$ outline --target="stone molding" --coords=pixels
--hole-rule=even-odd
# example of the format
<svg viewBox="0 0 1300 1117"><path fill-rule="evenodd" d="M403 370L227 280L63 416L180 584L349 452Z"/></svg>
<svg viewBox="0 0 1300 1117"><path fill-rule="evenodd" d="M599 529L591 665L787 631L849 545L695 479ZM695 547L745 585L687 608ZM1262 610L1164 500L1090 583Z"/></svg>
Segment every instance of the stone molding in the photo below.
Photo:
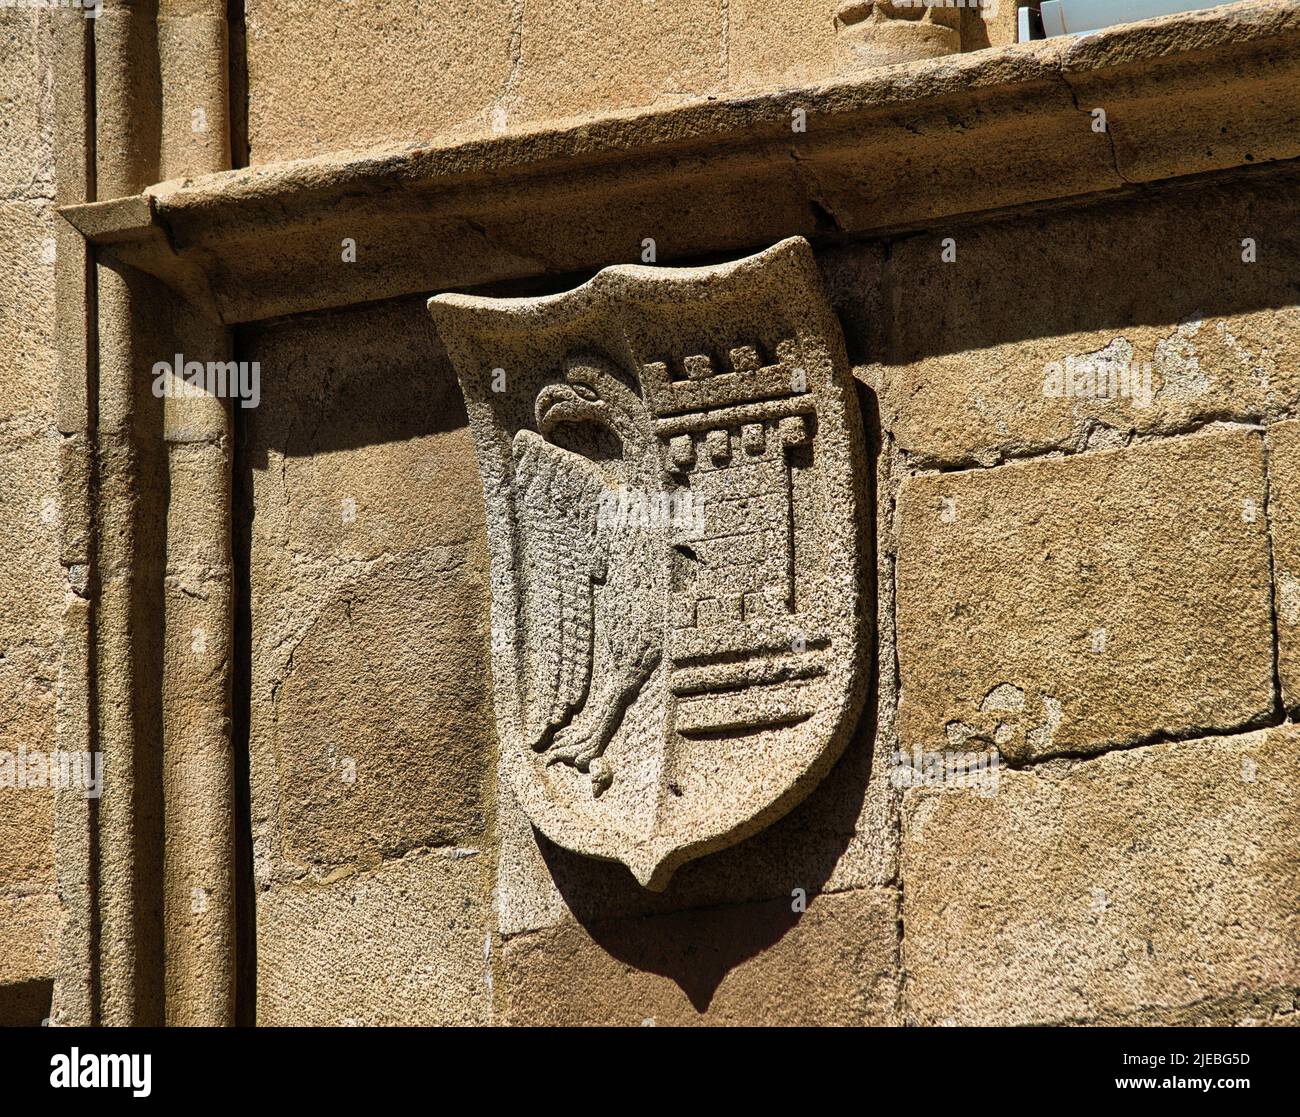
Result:
<svg viewBox="0 0 1300 1117"><path fill-rule="evenodd" d="M757 95L731 95L664 110L619 113L476 140L316 158L162 183L131 197L66 207L61 211L88 239L163 280L227 325L420 292L576 273L640 256L643 238L655 238L659 263L751 250L793 234L821 242L845 236L888 235L964 216L1142 188L1146 184L1300 157L1300 125L1289 96L1300 74L1300 6L1285 0L1247 0L1236 5L1115 27L1086 37L1033 42L882 68L839 81ZM344 237L356 240L356 263L339 262ZM1105 108L1108 131L1094 132L1092 109Z"/></svg>

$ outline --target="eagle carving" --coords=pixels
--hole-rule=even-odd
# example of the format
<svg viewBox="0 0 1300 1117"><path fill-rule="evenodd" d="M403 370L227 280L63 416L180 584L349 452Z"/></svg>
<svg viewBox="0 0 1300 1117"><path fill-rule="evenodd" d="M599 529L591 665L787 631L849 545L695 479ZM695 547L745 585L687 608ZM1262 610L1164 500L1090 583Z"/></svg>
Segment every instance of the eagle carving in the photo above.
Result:
<svg viewBox="0 0 1300 1117"><path fill-rule="evenodd" d="M573 290L528 299L439 294L428 306L462 390L481 474L489 558L492 675L504 812L519 808L551 841L583 855L622 862L647 889L662 890L682 863L737 842L790 810L820 780L846 745L862 703L867 676L862 525L870 521L861 420L839 328L808 242L792 237L755 256L706 268L612 266Z"/></svg>
<svg viewBox="0 0 1300 1117"><path fill-rule="evenodd" d="M527 736L532 749L544 753L547 764L565 763L590 774L594 795L602 795L615 776L602 754L628 706L662 658L668 557L661 539L611 514L619 492L649 492L657 483L660 470L644 404L599 357L585 356L566 360L564 381L543 387L535 403L536 430L522 429L513 436L518 567L522 592L524 638L533 653L526 658Z"/></svg>

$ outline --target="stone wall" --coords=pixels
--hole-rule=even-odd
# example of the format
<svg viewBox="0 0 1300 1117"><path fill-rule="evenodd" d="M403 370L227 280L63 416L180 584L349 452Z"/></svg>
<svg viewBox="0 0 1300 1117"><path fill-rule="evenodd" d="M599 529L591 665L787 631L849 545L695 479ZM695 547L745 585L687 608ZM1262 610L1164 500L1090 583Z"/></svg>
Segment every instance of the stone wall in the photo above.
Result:
<svg viewBox="0 0 1300 1117"><path fill-rule="evenodd" d="M1296 258L1291 179L1264 177L1142 200L956 230L958 263L938 268L935 239L921 236L893 246L894 339L873 378L880 391L882 427L893 450L896 500L883 513L895 579L899 669L898 744L904 752L995 742L1008 765L996 795L913 787L901 802L903 1019L915 1023L1294 1022L1297 946L1294 785L1296 739L1278 665L1286 663L1289 458L1297 305L1285 262ZM1100 352L1120 353L1151 385L1111 399L1043 394L1051 363ZM1241 241L1249 236L1271 245L1272 262L1243 263Z"/></svg>
<svg viewBox="0 0 1300 1117"><path fill-rule="evenodd" d="M363 0L320 6L301 0L244 0L249 161L259 163L456 135L497 134L546 121L652 107L660 108L733 91L786 87L824 80L836 74L836 0L642 0L624 5L592 0L556 0L532 5L521 0L478 0L474 2ZM984 20L973 4L964 13L964 49L1014 42L1015 3L1001 3Z"/></svg>
<svg viewBox="0 0 1300 1117"><path fill-rule="evenodd" d="M863 63L860 7L818 0L521 3L112 0L84 37L64 12L0 11L0 606L0 750L92 742L109 754L106 802L88 807L38 790L0 791L0 1022L67 1022L325 1024L1291 1024L1300 1021L1300 817L1295 796L1300 702L1300 139L1287 105L1300 55L1296 5L1258 0L1079 41L1013 46L1015 5L945 23L965 53L881 69ZM635 263L653 233L660 265L708 264L807 236L844 341L867 454L853 490L865 548L867 698L839 761L796 807L737 844L683 864L663 892L643 888L623 865L571 852L536 830L505 773L492 698L490 507L453 361L424 304L446 289L517 298L569 291L609 264ZM258 364L258 402L152 400L149 370L175 352ZM992 785L941 772L943 756L997 755Z"/></svg>
<svg viewBox="0 0 1300 1117"><path fill-rule="evenodd" d="M268 771L253 782L259 858L259 1003L274 1021L390 1020L420 980L464 992L449 1003L431 994L406 1019L511 1023L1051 1023L1288 1020L1300 979L1300 873L1293 856L1297 743L1276 678L1289 646L1292 524L1297 308L1286 262L1296 259L1294 180L1289 170L1039 215L948 225L941 231L824 249L819 263L846 331L874 452L877 628L875 694L844 758L806 802L756 837L682 868L665 894L645 893L623 868L566 852L535 831L492 772L478 482L444 360L412 303L287 321L248 337L273 386L251 421L255 756ZM996 748L1004 760L996 795L958 786L896 789L897 754ZM1133 392L1102 398L1044 393L1053 363L1103 351L1138 369ZM305 972L291 951L331 909L350 930L315 949ZM431 908L443 913L435 970L416 967ZM348 749L358 754L356 784L341 784L337 769ZM1254 234L1266 248L1255 265L1242 262L1240 240ZM353 919L392 934L357 938ZM344 1001L319 965L355 990ZM942 262L944 236L956 240L956 262Z"/></svg>
<svg viewBox="0 0 1300 1117"><path fill-rule="evenodd" d="M54 165L54 40L50 21L23 10L0 9L0 292L0 390L5 398L0 410L0 747L16 765L20 749L51 753L55 743L55 691L59 674L61 619L68 588L60 563L59 436L56 419L57 384L54 303L56 232ZM58 924L53 843L53 796L47 789L14 787L0 785L0 942L0 1023L37 1023L48 1014Z"/></svg>
<svg viewBox="0 0 1300 1117"><path fill-rule="evenodd" d="M490 927L490 827L493 748L485 657L486 584L482 500L459 395L420 302L403 302L250 328L241 343L266 372L261 403L245 420L242 465L251 626L251 736L254 869L258 891L257 989L259 1021L286 1024L481 1022L490 1013L483 953Z"/></svg>

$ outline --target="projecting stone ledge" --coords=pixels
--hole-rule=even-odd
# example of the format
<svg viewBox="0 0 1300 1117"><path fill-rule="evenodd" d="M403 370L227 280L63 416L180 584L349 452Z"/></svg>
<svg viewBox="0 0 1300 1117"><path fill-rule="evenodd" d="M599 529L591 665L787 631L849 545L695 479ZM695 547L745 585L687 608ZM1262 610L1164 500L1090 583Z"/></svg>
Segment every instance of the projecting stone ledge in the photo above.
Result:
<svg viewBox="0 0 1300 1117"><path fill-rule="evenodd" d="M1047 40L869 70L844 81L760 94L735 94L676 107L565 121L499 136L268 165L157 185L131 205L115 199L60 211L91 240L171 283L223 321L233 323L387 297L585 270L640 258L644 238L654 238L659 263L707 253L738 253L794 235L818 238L899 232L966 215L1068 199L1191 175L1300 157L1300 121L1291 108L1300 70L1300 6L1280 0L1249 0L1240 4L1117 27L1082 38ZM1105 108L1109 130L1094 131L1093 107ZM356 241L356 262L342 262L344 238Z"/></svg>

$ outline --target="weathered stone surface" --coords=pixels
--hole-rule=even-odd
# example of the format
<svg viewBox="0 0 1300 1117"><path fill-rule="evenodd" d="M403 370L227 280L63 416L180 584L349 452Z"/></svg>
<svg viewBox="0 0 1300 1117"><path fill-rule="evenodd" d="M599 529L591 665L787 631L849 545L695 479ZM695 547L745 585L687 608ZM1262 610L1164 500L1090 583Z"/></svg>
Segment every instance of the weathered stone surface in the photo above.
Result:
<svg viewBox="0 0 1300 1117"><path fill-rule="evenodd" d="M1136 39L1123 27L1088 36L1088 54L1073 56L1078 43L1053 40L866 70L851 80L757 95L750 89L657 109L629 109L484 137L463 135L396 144L364 156L341 154L158 186L140 265L162 273L180 259L208 270L212 295L227 322L529 276L594 270L612 261L635 259L644 236L658 237L661 261L747 252L788 235L884 233L925 227L973 213L1126 188L1154 180L1116 165L1114 149L1063 75L1069 55L1072 78L1092 67L1088 96L1099 98L1135 145L1149 132L1186 157L1178 175L1252 165L1255 142L1279 159L1300 155L1300 141L1286 97L1263 98L1237 126L1229 146L1215 146L1208 115L1183 111L1188 101L1229 99L1246 76L1267 71L1276 82L1294 82L1300 63L1300 12L1281 0L1254 0L1152 24ZM70 209L68 218L100 239L121 234L102 227L103 208ZM330 268L342 237L358 240L358 267ZM792 131L797 109L807 114L805 132Z"/></svg>
<svg viewBox="0 0 1300 1117"><path fill-rule="evenodd" d="M253 803L260 873L373 859L423 845L469 840L483 828L482 784L493 750L482 669L487 649L481 496L467 433L454 427L462 406L419 304L393 305L269 328L253 339L249 358L261 362L262 400L247 415L254 518L251 526Z"/></svg>
<svg viewBox="0 0 1300 1117"><path fill-rule="evenodd" d="M727 7L728 33L728 81L732 88L761 87L769 88L808 83L823 79L834 71L835 28L827 0L729 0Z"/></svg>
<svg viewBox="0 0 1300 1117"><path fill-rule="evenodd" d="M1300 1027L1300 993L1293 989L1242 992L1223 997L1216 997L1172 1009L1158 1008L1099 1017L1096 1023L1102 1026L1217 1027Z"/></svg>
<svg viewBox="0 0 1300 1117"><path fill-rule="evenodd" d="M233 118L228 91L230 68L228 5L221 0L184 0L160 5L156 33L162 101L161 107L159 176L161 180L224 170L231 166L230 123ZM244 97L245 90L237 89L237 97Z"/></svg>
<svg viewBox="0 0 1300 1117"><path fill-rule="evenodd" d="M1297 189L1288 175L1238 180L1231 188L1209 187L1023 220L946 227L895 242L890 262L900 310L893 344L876 371L883 420L911 459L922 465L963 465L1051 450L1120 444L1134 433L1169 433L1216 417L1252 420L1280 417L1300 407L1300 317L1290 268L1300 253ZM1244 238L1255 239L1257 263L1242 262ZM955 240L956 262L942 262L942 239Z"/></svg>
<svg viewBox="0 0 1300 1117"><path fill-rule="evenodd" d="M58 437L52 426L55 384L53 340L53 214L45 202L0 202L0 414L0 746L7 782L26 780L17 770L29 751L48 755L56 750L54 704L65 581L59 562L60 521ZM0 786L0 943L0 986L50 977L59 907L54 896L53 793L46 787ZM0 11L0 67L15 74L0 72L0 98L15 99L0 108L0 177L10 173L9 158L20 154L28 183L0 183L0 192L31 196L49 190L48 159L34 158L33 146L44 140L40 130L27 134L20 152L6 146L19 140L5 130L44 123L32 116L43 102L40 83L33 81L30 33L42 26L27 13L22 35L13 10ZM39 99L26 105L21 98L30 94Z"/></svg>
<svg viewBox="0 0 1300 1117"><path fill-rule="evenodd" d="M38 978L15 985L0 986L0 1027L38 1027L50 1021L52 1011L52 980Z"/></svg>
<svg viewBox="0 0 1300 1117"><path fill-rule="evenodd" d="M32 748L48 747L53 737L53 686L57 673L60 621L66 584L59 563L57 444L52 437L32 436L0 450L0 470L4 478L3 532L0 536L0 748L14 748L20 741Z"/></svg>
<svg viewBox="0 0 1300 1117"><path fill-rule="evenodd" d="M207 397L165 400L163 427L168 444L168 499L162 696L164 793L162 830L167 841L162 905L167 957L164 981L165 1017L169 1026L227 1026L235 1023L235 868L229 853L236 843L236 794L231 726L232 594L229 413L224 401ZM205 350L184 345L190 354Z"/></svg>
<svg viewBox="0 0 1300 1117"><path fill-rule="evenodd" d="M51 428L55 394L54 311L55 215L45 202L0 202L0 283L4 284L5 296L0 302L0 350L6 357L0 364L0 388L6 402L0 414L0 446L15 437Z"/></svg>
<svg viewBox="0 0 1300 1117"><path fill-rule="evenodd" d="M3 495L0 499L0 753L8 754L15 767L8 775L15 779L20 750L48 754L56 751L54 686L57 678L64 580L58 561L57 448L53 438L34 435L0 450L0 475ZM52 792L41 787L0 787L0 892L13 885L25 892L54 885Z"/></svg>
<svg viewBox="0 0 1300 1117"><path fill-rule="evenodd" d="M1108 129L1117 171L1127 182L1148 182L1183 175L1296 157L1281 128L1255 129L1260 120L1258 106L1289 104L1294 95L1294 82L1272 65L1256 65L1240 35L1292 23L1298 13L1291 0L1273 0L1267 3L1221 5L1166 17L1130 22L1097 33L1065 37L1068 45L1062 60L1062 74L1082 109L1105 105L1115 87L1106 77L1107 72L1123 86L1143 65L1140 59L1152 59L1147 71L1155 81L1141 105L1131 105L1114 115ZM1215 79L1209 84L1192 83L1173 61L1150 50L1157 43L1168 42L1171 35L1185 48L1215 60ZM1129 123L1144 116L1150 126L1136 131ZM1202 139L1191 147L1185 142L1189 129Z"/></svg>
<svg viewBox="0 0 1300 1117"><path fill-rule="evenodd" d="M0 893L0 941L4 941L4 950L0 952L0 987L25 983L49 978L54 972L59 916L59 900L53 893Z"/></svg>
<svg viewBox="0 0 1300 1117"><path fill-rule="evenodd" d="M249 741L254 877L240 937L264 1023L971 1023L1294 1024L1299 1020L1295 779L1299 729L1254 730L1300 710L1299 310L1297 306L1300 4L1265 0L1013 48L1015 3L990 16L863 0L349 1L318 8L299 0L105 0L102 16L0 8L0 749L104 743L119 785L92 811L75 795L0 790L0 1022L213 1022L233 1011L233 927L196 898L231 912L231 742ZM535 832L499 768L489 691L488 571L484 508L464 408L422 299L443 290L532 297L637 257L652 236L660 265L729 259L797 234L818 245L875 457L852 463L853 499L795 496L863 530L849 595L818 586L829 616L875 597L876 633L851 641L878 677L842 757L800 804L744 840L683 865L662 893L647 892L623 866L567 850ZM711 404L704 355L753 371L726 324L787 322L800 314L797 282L713 312L708 299L631 298L686 375L675 393ZM229 346L261 363L263 401L253 412L154 401L142 374L153 360ZM897 748L988 746L1012 762L996 796L908 791L901 867ZM669 438L669 467L767 459L768 429L749 421ZM508 365L560 387L545 312L558 298L517 302L534 314ZM695 774L704 790L770 776L770 756L726 752L726 726ZM782 708L747 699L763 681L742 677L715 710L685 692L667 700L731 722ZM575 334L601 341L600 308L580 306ZM795 569L823 541L795 523ZM718 819L725 798L681 832L688 845ZM772 526L769 491L738 514ZM523 547L513 569L538 581L537 548ZM758 602L724 579L716 601ZM1096 372L1123 374L1123 391L1098 390ZM227 121L242 165L225 174Z"/></svg>
<svg viewBox="0 0 1300 1117"><path fill-rule="evenodd" d="M489 904L480 883L481 857L468 849L413 854L377 869L319 885L278 885L261 897L258 913L258 1025L481 1025L491 1019L488 941Z"/></svg>
<svg viewBox="0 0 1300 1117"><path fill-rule="evenodd" d="M1274 583L1273 588L1278 647L1278 670L1284 703L1290 710L1300 704L1300 419L1273 424L1267 431L1269 498L1269 519L1271 534Z"/></svg>
<svg viewBox="0 0 1300 1117"><path fill-rule="evenodd" d="M7 785L0 790L0 988L0 1017L8 1024L35 1024L48 1014L60 912L55 886L52 790L24 785L27 773L17 771L31 753L43 754L33 777L56 750L55 694L66 583L60 563L59 439L54 422L56 383L54 301L55 271L54 156L54 26L58 13L0 7L0 752Z"/></svg>
<svg viewBox="0 0 1300 1117"><path fill-rule="evenodd" d="M1231 1022L1268 1019L1300 984L1300 869L1295 856L1300 820L1295 777L1300 758L1300 731L1287 727L1235 736L1147 746L1077 763L1002 772L997 795L985 798L959 790L908 790L904 800L903 873L907 1021L924 1024L1034 1024L1084 1022Z"/></svg>
<svg viewBox="0 0 1300 1117"><path fill-rule="evenodd" d="M473 582L464 550L449 550L426 563L376 570L346 587L318 613L310 630L294 645L291 668L280 684L276 702L276 745L281 803L280 818L286 855L313 863L336 864L361 856L395 853L416 844L444 844L481 829L484 746L489 737L486 678L477 670L486 640L482 629L483 593L466 593Z"/></svg>
<svg viewBox="0 0 1300 1117"><path fill-rule="evenodd" d="M51 887L54 880L52 839L53 821L53 795L48 789L8 786L0 788L0 893L12 888L24 891ZM44 716L33 725L34 718L25 724L9 721L4 727L4 739L0 749L17 759L20 746L28 750L53 751L54 743L48 735L53 719L51 709L39 710ZM41 729L41 735L29 734L33 727Z"/></svg>
<svg viewBox="0 0 1300 1117"><path fill-rule="evenodd" d="M728 51L725 9L713 0L662 0L630 8L585 0L559 0L536 6L495 0L467 8L427 3L399 12L384 0L367 0L320 9L300 0L247 0L250 162L261 163L374 146L421 142L453 134L491 134L531 122L700 98L727 89Z"/></svg>
<svg viewBox="0 0 1300 1117"><path fill-rule="evenodd" d="M662 893L643 889L623 866L566 851L536 832L504 783L498 790L495 831L499 845L495 890L499 932L508 936L554 926L572 917L588 924L703 907L781 899L800 887L808 896L883 885L895 878L895 833L887 765L889 751L883 739L873 743L865 730L856 735L840 761L804 802L778 821L735 846L682 866Z"/></svg>
<svg viewBox="0 0 1300 1117"><path fill-rule="evenodd" d="M650 0L634 6L605 4L600 0L554 0L545 4L523 5L522 50L516 89L518 119L536 121L703 97L726 89L727 28L724 8L714 0Z"/></svg>
<svg viewBox="0 0 1300 1117"><path fill-rule="evenodd" d="M470 6L424 3L399 7L384 0L366 0L321 6L306 0L245 0L249 89L248 118L250 162L261 163L391 143L415 142L462 128L481 133L490 129L493 111L520 62L516 5L509 0L477 0Z"/></svg>
<svg viewBox="0 0 1300 1117"><path fill-rule="evenodd" d="M904 748L982 750L995 744L1011 760L1091 751L1163 734L1207 733L1256 723L1273 710L1272 631L1262 435L1256 430L1230 428L1151 444L979 470L920 476L904 482L900 497L901 533L897 575L900 672L899 736Z"/></svg>
<svg viewBox="0 0 1300 1117"><path fill-rule="evenodd" d="M61 14L19 7L4 7L0 9L0 200L50 198L54 195L53 160L49 158L54 122L54 88L52 78L54 47L54 22Z"/></svg>
<svg viewBox="0 0 1300 1117"><path fill-rule="evenodd" d="M862 529L865 454L857 402L840 335L808 243L794 237L750 258L703 269L611 267L574 291L528 301L438 295L428 305L461 379L483 478L492 560L493 673L502 763L518 802L542 831L566 849L626 864L641 884L660 891L680 864L751 835L801 801L831 767L852 733L865 688Z"/></svg>
<svg viewBox="0 0 1300 1117"><path fill-rule="evenodd" d="M954 8L896 5L887 0L844 0L836 9L836 66L841 72L892 65L957 53L961 45L960 25L962 13Z"/></svg>
<svg viewBox="0 0 1300 1117"><path fill-rule="evenodd" d="M804 914L793 913L790 900L687 911L649 918L583 926L575 922L505 941L499 977L505 1023L537 1026L687 1024L776 1025L888 1024L897 1021L897 893L886 888L825 895L811 902Z"/></svg>
<svg viewBox="0 0 1300 1117"><path fill-rule="evenodd" d="M251 153L255 164L369 146L410 144L456 134L486 134L522 124L717 97L730 91L824 82L835 74L868 72L888 65L1016 43L1016 3L998 4L995 12L821 0L656 2L632 8L578 0L532 5L496 0L467 11L428 3L396 16L385 0L356 0L317 12L301 1L248 0L246 7ZM1243 51L1234 36L1267 34L1287 26L1286 4L1279 0L1228 16L1203 12L1103 31L1079 42L1051 42L1030 48L1059 58L1060 88L1100 104L1109 85L1097 72L1140 68L1167 54L1168 43ZM1263 101L1285 99L1288 77L1260 68L1249 110L1232 96L1249 66L1179 101L1209 138L1227 115L1235 126L1193 151L1178 142L1175 114L1163 112L1165 137L1148 151L1131 127L1132 115L1121 117L1113 141L1121 173L1134 180L1168 176L1179 161L1207 168L1277 155L1249 137ZM1172 100L1180 75L1175 64L1166 75ZM1289 152L1288 140L1279 133L1274 144Z"/></svg>
<svg viewBox="0 0 1300 1117"><path fill-rule="evenodd" d="M968 5L962 13L961 30L963 51L979 50L991 46L1008 46L1018 42L1018 9L1027 5L1019 0L983 0L979 3L968 0Z"/></svg>

